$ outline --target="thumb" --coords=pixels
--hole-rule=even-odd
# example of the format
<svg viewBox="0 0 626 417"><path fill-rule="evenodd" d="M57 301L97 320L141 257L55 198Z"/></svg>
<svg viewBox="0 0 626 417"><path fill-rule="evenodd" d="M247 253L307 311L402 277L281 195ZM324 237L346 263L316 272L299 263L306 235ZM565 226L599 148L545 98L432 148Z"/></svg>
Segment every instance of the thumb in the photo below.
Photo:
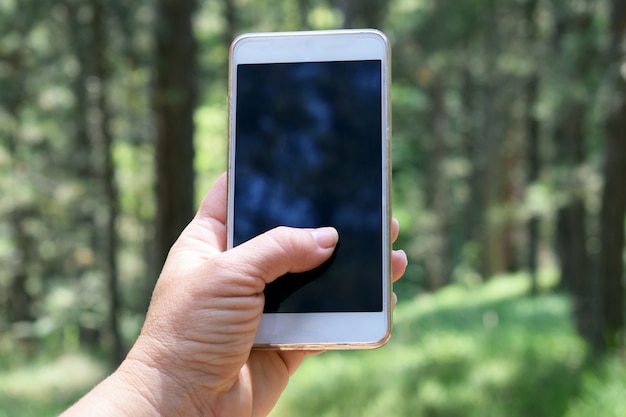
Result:
<svg viewBox="0 0 626 417"><path fill-rule="evenodd" d="M237 265L237 270L243 275L260 279L266 284L289 272L302 272L310 270L320 265L331 256L338 242L338 232L333 227L325 227L314 229L300 229L281 226L268 231L224 253L229 259L231 265Z"/></svg>

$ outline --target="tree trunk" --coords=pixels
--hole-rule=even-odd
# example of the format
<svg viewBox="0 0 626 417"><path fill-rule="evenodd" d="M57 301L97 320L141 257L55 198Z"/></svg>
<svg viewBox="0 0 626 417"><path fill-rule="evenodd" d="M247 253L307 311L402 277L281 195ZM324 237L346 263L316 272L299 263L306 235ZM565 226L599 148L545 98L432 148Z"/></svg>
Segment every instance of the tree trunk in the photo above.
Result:
<svg viewBox="0 0 626 417"><path fill-rule="evenodd" d="M429 130L432 135L426 146L428 155L426 167L425 194L425 202L426 206L432 214L431 229L431 243L425 263L428 285L430 290L435 290L442 287L450 282L452 262L449 258L450 235L449 237L450 219L448 196L449 190L443 167L448 152L446 144L446 113L444 100L445 92L445 85L441 77L435 77L429 89L429 118L431 125Z"/></svg>
<svg viewBox="0 0 626 417"><path fill-rule="evenodd" d="M311 29L308 18L311 7L311 0L297 0L298 8L298 16L299 26L301 30L309 30Z"/></svg>
<svg viewBox="0 0 626 417"><path fill-rule="evenodd" d="M538 180L540 169L539 128L539 121L535 115L535 106L538 100L539 82L538 70L536 67L528 78L526 86L525 133L527 145L526 151L527 169L527 184L531 186ZM538 262L539 218L535 215L531 215L527 227L527 265L531 281L531 294L538 294L538 289L537 276ZM537 7L537 0L527 0L525 10L525 16L528 47L530 51L534 51L536 47L537 37L536 11Z"/></svg>
<svg viewBox="0 0 626 417"><path fill-rule="evenodd" d="M196 0L157 0L155 76L153 95L156 130L157 221L156 229L157 251L157 260L159 266L163 264L171 246L191 219L194 211L194 124L193 120L197 97L196 84L196 43L193 32L192 19L196 6Z"/></svg>
<svg viewBox="0 0 626 417"><path fill-rule="evenodd" d="M106 245L105 249L109 304L109 330L112 340L112 357L115 365L121 363L126 354L121 335L118 317L121 307L119 292L118 261L117 255L118 243L118 237L116 226L119 210L118 193L112 156L113 150L113 139L110 127L111 112L107 96L110 73L106 54L107 48L106 27L107 15L105 7L105 0L95 0L93 10L93 36L94 78L98 80L98 88L92 89L95 93L91 110L98 117L90 117L94 122L92 133L100 147L103 156L101 174L107 209L106 234Z"/></svg>
<svg viewBox="0 0 626 417"><path fill-rule="evenodd" d="M560 261L561 281L561 286L571 292L576 301L576 312L580 309L581 313L585 310L580 304L584 298L589 295L588 277L590 272L585 243L587 238L586 225L586 210L583 196L579 191L581 187L576 178L576 169L584 163L585 150L584 139L586 104L570 105L568 112L561 116L561 120L555 132L555 150L565 165L566 175L562 188L567 190L568 202L559 209L557 214L556 245Z"/></svg>
<svg viewBox="0 0 626 417"><path fill-rule="evenodd" d="M27 265L35 258L33 254L36 244L31 237L24 229L24 224L29 216L28 209L18 208L11 214L11 219L16 256L16 261L13 270L9 293L7 300L7 317L9 322L13 323L21 321L30 321L34 319L31 309L33 301L33 298L27 289L26 284L28 277Z"/></svg>
<svg viewBox="0 0 626 417"><path fill-rule="evenodd" d="M468 180L469 195L464 210L465 227L463 236L466 243L461 251L462 262L474 271L483 273L483 259L484 251L483 242L485 215L482 180L484 173L485 160L482 141L483 137L479 131L479 116L476 91L478 87L471 72L467 68L463 70L462 97L463 114L465 115L463 126L464 146L464 153L467 160L472 162Z"/></svg>
<svg viewBox="0 0 626 417"><path fill-rule="evenodd" d="M225 22L224 39L225 45L229 46L237 34L238 22L238 17L237 8L233 0L223 0L223 14Z"/></svg>
<svg viewBox="0 0 626 417"><path fill-rule="evenodd" d="M389 0L338 0L339 8L343 15L343 28L350 28L361 27L370 28L380 28L387 15Z"/></svg>
<svg viewBox="0 0 626 417"><path fill-rule="evenodd" d="M14 207L10 215L10 222L11 238L15 253L13 265L11 269L9 290L6 297L1 297L2 301L6 300L6 316L9 323L34 320L31 309L33 300L32 296L28 291L26 285L28 278L27 266L32 262L37 262L35 254L36 248L31 236L26 231L24 225L29 218L35 216L34 209L31 205L20 204ZM15 126L7 124L2 140L6 145L11 163L11 170L16 176L20 141L15 127L19 125L20 115L24 101L23 92L27 76L23 67L24 62L20 48L18 52L11 55L9 59L5 58L5 62L12 75L13 85L2 92L3 106L6 112L15 122Z"/></svg>
<svg viewBox="0 0 626 417"><path fill-rule="evenodd" d="M607 122L605 151L604 182L600 222L600 238L601 242L600 267L602 285L604 336L607 347L611 349L623 346L624 320L624 231L626 211L626 82L619 72L624 50L622 45L626 36L626 6L622 0L612 0L611 25L612 46L611 55L611 64L614 69L612 78L614 84L615 104L611 111Z"/></svg>
<svg viewBox="0 0 626 417"><path fill-rule="evenodd" d="M493 220L492 211L503 202L502 194L503 184L506 179L501 169L503 145L502 137L503 127L501 123L506 116L505 109L497 105L502 84L497 66L498 58L501 52L501 35L498 2L490 1L486 18L489 26L485 33L484 61L487 75L481 89L481 122L482 143L477 152L485 153L480 162L482 174L478 186L484 190L478 195L483 199L482 207L484 211L483 218L481 242L483 246L481 275L487 279L495 274L505 271L507 262L504 250L507 245L503 238L503 225Z"/></svg>
<svg viewBox="0 0 626 417"><path fill-rule="evenodd" d="M571 94L571 92L564 92L562 98L562 112L558 115L554 134L555 152L560 162L562 171L561 188L565 193L567 200L559 209L557 214L556 245L560 270L560 286L572 294L573 304L573 316L578 333L596 350L601 344L601 318L599 314L599 280L594 282L589 254L586 249L588 216L584 195L584 188L578 173L579 169L585 162L587 152L586 147L587 113L589 109L588 100ZM565 65L560 66L570 85L577 85L589 91L593 90L591 76L593 68L594 57L598 58L593 45L587 41L592 29L592 15L589 10L577 11L571 9L571 3L561 2L556 21L554 37L554 49L557 53L569 42L575 41L579 44L574 56L569 57ZM559 72L558 77L565 76Z"/></svg>
<svg viewBox="0 0 626 417"><path fill-rule="evenodd" d="M86 190L100 190L101 184L98 177L98 171L100 163L99 154L95 149L100 149L102 145L94 142L99 134L100 126L91 126L89 115L90 109L96 107L88 93L90 77L95 75L94 68L96 57L94 51L94 26L89 26L90 22L82 22L79 17L79 10L82 5L75 2L68 1L63 3L65 7L68 20L68 30L71 43L72 53L78 64L78 72L72 82L72 89L75 102L72 110L73 122L72 148L69 155L71 168L76 178L82 183ZM86 245L95 253L103 253L108 238L102 235L102 229L97 221L98 213L94 211L91 204L75 207L75 227L86 230L88 234ZM112 329L100 329L86 328L79 322L80 339L83 344L89 347L99 345L101 333ZM107 268L106 254L103 261L98 256L99 266L103 269ZM81 276L86 271L77 271L76 280L81 280ZM91 199L96 198L87 191L85 197Z"/></svg>

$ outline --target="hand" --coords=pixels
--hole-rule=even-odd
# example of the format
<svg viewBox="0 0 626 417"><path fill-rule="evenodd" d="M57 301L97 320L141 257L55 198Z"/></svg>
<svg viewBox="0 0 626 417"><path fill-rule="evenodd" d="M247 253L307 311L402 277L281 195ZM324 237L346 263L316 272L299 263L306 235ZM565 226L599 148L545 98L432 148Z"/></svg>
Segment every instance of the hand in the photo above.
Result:
<svg viewBox="0 0 626 417"><path fill-rule="evenodd" d="M142 332L126 359L117 371L67 412L91 409L90 415L94 415L94 402L99 403L102 409L126 415L165 415L229 417L266 416L274 406L292 374L309 352L289 351L251 351L264 306L263 290L266 284L288 272L301 272L312 269L330 257L337 242L337 233L332 227L310 230L281 227L269 231L226 252L226 177L222 175L204 199L196 216L171 249L156 287ZM406 268L407 258L403 251L394 251L392 255L393 280L398 280ZM393 220L392 239L396 240L399 230L398 222Z"/></svg>

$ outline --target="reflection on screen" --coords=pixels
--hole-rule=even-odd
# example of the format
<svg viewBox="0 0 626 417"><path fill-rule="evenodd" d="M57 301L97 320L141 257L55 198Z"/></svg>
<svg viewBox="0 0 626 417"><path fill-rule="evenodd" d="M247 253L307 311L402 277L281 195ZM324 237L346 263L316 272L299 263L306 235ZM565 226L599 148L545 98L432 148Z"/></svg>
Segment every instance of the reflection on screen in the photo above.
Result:
<svg viewBox="0 0 626 417"><path fill-rule="evenodd" d="M260 64L239 65L237 69L235 178L234 187L234 246L279 225L302 227L335 226L339 232L340 242L332 258L314 271L300 274L288 274L267 286L265 312L319 312L382 311L382 187L381 62L377 60L362 61Z"/></svg>

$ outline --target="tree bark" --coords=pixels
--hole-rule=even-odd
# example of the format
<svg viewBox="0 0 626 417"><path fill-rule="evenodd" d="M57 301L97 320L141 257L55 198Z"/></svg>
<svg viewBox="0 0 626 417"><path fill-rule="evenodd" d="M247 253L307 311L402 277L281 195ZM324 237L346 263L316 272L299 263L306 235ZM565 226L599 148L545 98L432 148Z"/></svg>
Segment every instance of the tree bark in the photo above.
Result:
<svg viewBox="0 0 626 417"><path fill-rule="evenodd" d="M604 173L604 182L600 220L600 238L601 242L600 267L602 286L604 333L605 341L609 350L623 346L624 326L624 244L625 238L624 231L626 211L626 83L619 70L624 51L622 46L626 35L626 6L622 0L612 0L611 25L612 46L611 50L612 78L614 87L615 101L608 118L606 130Z"/></svg>
<svg viewBox="0 0 626 417"><path fill-rule="evenodd" d="M506 248L508 244L503 233L504 228L502 224L493 220L492 210L504 202L502 190L507 179L502 170L503 141L501 134L504 130L502 123L506 117L506 107L502 108L498 104L499 95L503 84L497 66L498 58L501 52L501 38L502 34L499 16L499 6L496 1L492 1L488 4L485 18L489 26L485 33L484 59L486 76L481 89L481 126L482 142L477 151L484 154L476 165L482 166L478 169L482 173L478 187L483 189L478 198L483 198L482 206L484 211L482 215L482 235L479 240L483 245L481 275L486 279L507 269Z"/></svg>
<svg viewBox="0 0 626 417"><path fill-rule="evenodd" d="M532 186L539 178L540 167L541 165L539 143L539 121L535 114L535 106L538 100L539 82L538 70L536 67L528 78L526 86L525 133L527 141L526 155L527 177L527 184ZM538 294L538 289L537 275L538 265L539 219L536 215L531 215L527 227L528 244L527 245L527 265L531 282L531 294ZM525 7L525 17L528 46L529 50L534 51L536 47L537 37L537 27L536 20L537 0L527 0Z"/></svg>
<svg viewBox="0 0 626 417"><path fill-rule="evenodd" d="M584 188L578 173L579 169L585 162L587 151L586 137L587 125L588 100L565 92L562 98L562 112L558 115L554 135L555 151L562 169L561 187L568 200L558 210L555 243L559 260L560 276L560 286L572 294L573 306L573 316L578 333L587 341L594 350L601 349L602 343L602 319L600 315L599 280L593 278L591 259L586 247L588 236L588 212L585 202ZM567 78L570 85L577 85L588 91L593 91L591 75L593 71L593 63L599 59L593 45L587 40L592 30L592 14L589 10L577 11L571 8L571 3L561 2L556 21L554 37L554 51L561 51L564 44L573 40L577 42L577 48L574 55L569 56L565 65L561 65L561 70Z"/></svg>
<svg viewBox="0 0 626 417"><path fill-rule="evenodd" d="M157 223L156 227L157 253L157 260L159 267L164 263L171 246L191 219L194 211L194 148L193 144L194 132L194 113L197 99L196 76L196 43L193 31L192 20L196 5L196 0L158 0L156 22L155 78L153 90L154 112L156 131Z"/></svg>
<svg viewBox="0 0 626 417"><path fill-rule="evenodd" d="M380 28L388 12L389 0L338 0L339 8L342 12L343 16L343 28L350 28L361 27L370 28Z"/></svg>
<svg viewBox="0 0 626 417"><path fill-rule="evenodd" d="M431 125L430 130L432 135L427 147L428 157L426 165L425 198L425 203L432 215L433 219L431 223L431 244L425 262L428 285L430 290L435 290L450 283L452 272L451 268L452 262L449 258L450 237L449 233L451 216L448 199L449 188L444 173L443 165L448 153L445 136L446 113L444 99L446 86L441 77L435 77L428 91L429 99L429 118Z"/></svg>
<svg viewBox="0 0 626 417"><path fill-rule="evenodd" d="M110 127L111 111L107 95L110 72L107 56L107 36L106 25L107 19L106 0L95 0L93 7L93 42L94 76L98 83L98 88L93 89L95 93L90 111L95 112L96 117L91 117L95 124L92 128L92 133L102 152L103 157L101 171L101 179L105 195L107 210L105 245L106 266L109 302L109 330L112 341L112 358L115 366L121 363L126 353L121 334L118 317L121 309L121 302L119 292L118 259L117 255L118 247L118 237L116 226L119 210L118 191L115 179L115 169L112 156L113 150L113 138Z"/></svg>
<svg viewBox="0 0 626 417"><path fill-rule="evenodd" d="M298 8L298 15L299 27L303 30L309 30L311 29L308 18L309 12L311 8L311 0L297 0Z"/></svg>
<svg viewBox="0 0 626 417"><path fill-rule="evenodd" d="M225 45L229 46L237 34L237 29L239 25L239 21L238 17L237 8L233 0L223 0L223 12L225 23L224 37Z"/></svg>

